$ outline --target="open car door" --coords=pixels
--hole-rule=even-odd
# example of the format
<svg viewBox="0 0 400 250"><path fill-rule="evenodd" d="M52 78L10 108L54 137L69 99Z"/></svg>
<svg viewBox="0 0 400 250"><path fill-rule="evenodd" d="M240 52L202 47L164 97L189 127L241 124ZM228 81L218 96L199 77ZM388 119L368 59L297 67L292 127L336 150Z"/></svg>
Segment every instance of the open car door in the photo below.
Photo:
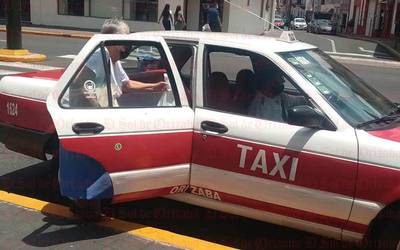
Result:
<svg viewBox="0 0 400 250"><path fill-rule="evenodd" d="M59 139L59 176L61 195L76 199L112 199L113 203L167 195L173 187L189 184L189 176L194 112L189 106L179 74L167 45L163 38L132 34L130 35L97 35L89 41L68 68L47 100L47 107L55 124ZM123 66L128 78L150 84L165 80L169 86L168 91L154 91L150 88L140 91L133 91L122 86L119 73L114 68ZM120 48L126 58L121 64L111 61L110 51L116 48Z"/></svg>

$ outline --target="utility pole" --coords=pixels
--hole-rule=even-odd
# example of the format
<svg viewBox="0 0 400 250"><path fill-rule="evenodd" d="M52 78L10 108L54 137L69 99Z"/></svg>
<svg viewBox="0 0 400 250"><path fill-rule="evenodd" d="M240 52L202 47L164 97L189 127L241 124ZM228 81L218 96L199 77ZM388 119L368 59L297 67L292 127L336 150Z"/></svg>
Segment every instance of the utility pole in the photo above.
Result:
<svg viewBox="0 0 400 250"><path fill-rule="evenodd" d="M7 11L8 19L6 28L7 30L7 48L10 49L17 50L15 49L20 49L22 48L21 27L21 0L7 0Z"/></svg>
<svg viewBox="0 0 400 250"><path fill-rule="evenodd" d="M292 0L287 0L288 2L288 28L290 31L291 27L291 20L292 16L291 14Z"/></svg>

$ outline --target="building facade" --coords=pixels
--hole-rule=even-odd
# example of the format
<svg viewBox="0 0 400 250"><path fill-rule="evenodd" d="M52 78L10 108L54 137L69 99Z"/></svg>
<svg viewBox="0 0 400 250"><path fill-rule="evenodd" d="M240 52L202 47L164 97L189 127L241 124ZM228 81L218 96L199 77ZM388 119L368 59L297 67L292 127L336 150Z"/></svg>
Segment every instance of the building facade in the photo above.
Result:
<svg viewBox="0 0 400 250"><path fill-rule="evenodd" d="M395 24L399 21L400 17L400 0L352 0L349 7L350 11L349 20L354 19L354 27L352 31L355 34L368 36L373 37L377 37L390 38L394 36L395 28Z"/></svg>
<svg viewBox="0 0 400 250"><path fill-rule="evenodd" d="M23 22L30 22L31 17L30 16L30 4L31 0L21 0L21 18ZM0 0L0 20L5 20L7 17L7 0Z"/></svg>
<svg viewBox="0 0 400 250"><path fill-rule="evenodd" d="M187 20L187 30L201 30L201 28L206 22L206 12L209 5L214 0L21 0L28 3L29 13L29 20L32 24L39 25L91 29L98 30L106 18L117 17L123 18L128 24L133 32L155 30L163 30L162 25L158 23L158 19L165 5L170 4L173 13L177 5L181 5L185 16ZM227 32L254 34L260 34L270 28L270 24L273 20L276 0L233 0L227 1L221 0L217 0L218 5L222 22L222 31ZM2 18L2 11L5 12L5 8L0 7L0 19ZM7 0L0 0L0 6L5 6L1 4Z"/></svg>

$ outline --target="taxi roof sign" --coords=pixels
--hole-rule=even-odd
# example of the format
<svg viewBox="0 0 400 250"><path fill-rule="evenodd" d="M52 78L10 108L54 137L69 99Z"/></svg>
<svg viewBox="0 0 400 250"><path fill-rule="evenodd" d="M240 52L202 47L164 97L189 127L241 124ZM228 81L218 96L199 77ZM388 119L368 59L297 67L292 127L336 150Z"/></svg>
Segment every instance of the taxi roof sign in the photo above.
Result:
<svg viewBox="0 0 400 250"><path fill-rule="evenodd" d="M279 40L281 40L287 42L296 42L297 40L293 31L282 31L282 33L279 38Z"/></svg>
<svg viewBox="0 0 400 250"><path fill-rule="evenodd" d="M293 31L277 30L270 30L272 31L265 32L264 35L270 37L274 37L281 41L293 43L299 41L297 40Z"/></svg>

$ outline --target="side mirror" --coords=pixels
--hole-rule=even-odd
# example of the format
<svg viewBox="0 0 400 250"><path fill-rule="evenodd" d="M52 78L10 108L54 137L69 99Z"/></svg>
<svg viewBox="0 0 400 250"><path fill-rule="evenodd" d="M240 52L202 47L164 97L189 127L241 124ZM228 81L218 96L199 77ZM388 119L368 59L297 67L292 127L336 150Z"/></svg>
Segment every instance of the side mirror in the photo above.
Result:
<svg viewBox="0 0 400 250"><path fill-rule="evenodd" d="M317 129L336 130L336 127L320 112L309 106L305 105L295 106L288 110L287 122L292 125L301 126L309 128Z"/></svg>

